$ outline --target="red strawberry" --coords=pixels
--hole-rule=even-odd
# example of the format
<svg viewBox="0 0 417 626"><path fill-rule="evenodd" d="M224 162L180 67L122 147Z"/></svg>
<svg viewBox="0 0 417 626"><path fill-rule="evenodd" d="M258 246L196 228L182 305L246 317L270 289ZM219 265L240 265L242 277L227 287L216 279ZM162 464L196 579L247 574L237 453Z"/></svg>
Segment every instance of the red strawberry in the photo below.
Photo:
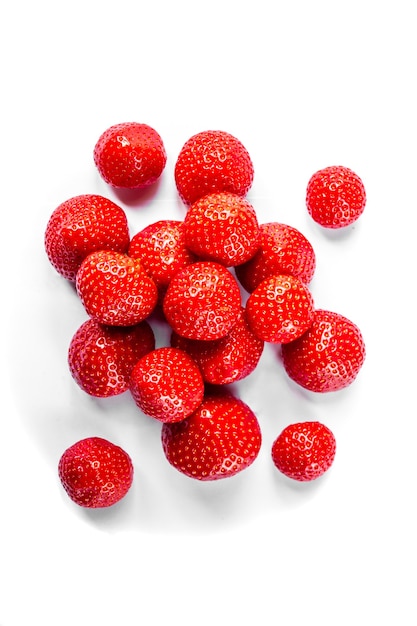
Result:
<svg viewBox="0 0 417 626"><path fill-rule="evenodd" d="M132 462L129 456L123 449L111 442L99 437L91 437L79 441L66 450L61 457L58 466L59 477L64 488L70 498L80 506L90 508L99 508L112 506L123 498L131 487L134 472Z"/></svg>
<svg viewBox="0 0 417 626"><path fill-rule="evenodd" d="M241 380L253 372L258 363L264 349L264 342L253 334L247 322L245 309L242 307L240 315L237 321L226 336L220 339L208 341L186 339L173 332L171 338L171 345L185 350L194 360L200 368L204 381L214 385L220 385L229 384Z"/></svg>
<svg viewBox="0 0 417 626"><path fill-rule="evenodd" d="M209 130L198 133L190 138L183 146L176 161L174 175L178 192L185 204L189 205L203 196L213 192L225 191L234 193L240 196L245 196L252 185L254 174L253 165L249 153L239 140L227 132L215 130Z"/></svg>
<svg viewBox="0 0 417 626"><path fill-rule="evenodd" d="M150 315L156 305L158 294L155 283L144 270L140 261L114 251L100 251L90 254L82 263L76 277L76 288L88 315L100 323L115 326L134 326Z"/></svg>
<svg viewBox="0 0 417 626"><path fill-rule="evenodd" d="M343 389L352 383L357 376L363 364L365 357L365 344L359 328L347 318L337 313L319 309L314 312L312 324L305 334L294 342L282 346L282 354L284 367L289 377L298 384L307 389L314 392L328 392Z"/></svg>
<svg viewBox="0 0 417 626"><path fill-rule="evenodd" d="M247 200L235 194L228 192L218 192L204 196L191 205L184 220L185 238L186 246L201 259L215 261L228 266L234 266L243 263L252 257L258 247L259 226L254 208Z"/></svg>
<svg viewBox="0 0 417 626"><path fill-rule="evenodd" d="M308 211L314 221L324 227L334 229L348 226L357 220L363 212L366 204L366 192L362 181L356 173L344 166L330 166L316 172L310 179L307 186L306 202Z"/></svg>
<svg viewBox="0 0 417 626"><path fill-rule="evenodd" d="M289 275L279 275L264 279L248 298L246 305L247 318L250 327L257 336L267 342L280 343L292 342L303 334L309 327L313 320L314 305L312 296L309 290L299 279Z"/></svg>
<svg viewBox="0 0 417 626"><path fill-rule="evenodd" d="M208 261L199 261L189 265L178 272L171 281L163 301L163 311L168 322L173 330L178 334L189 339L210 340L218 339L226 335L237 321L240 313L241 305L241 299L240 290L236 280L229 270L220 264Z"/></svg>
<svg viewBox="0 0 417 626"><path fill-rule="evenodd" d="M236 275L241 285L250 293L266 278L281 274L290 274L299 279L307 285L311 282L315 271L316 263L315 253L311 244L302 233L292 226L276 222L268 222L260 225L259 229L260 233L258 249L252 258L243 264L236 267Z"/></svg>
<svg viewBox="0 0 417 626"><path fill-rule="evenodd" d="M251 465L257 457L261 446L261 430L256 416L246 404L228 393L218 392L212 395L207 394L197 410L188 418L175 424L164 424L162 428L162 446L167 460L179 471L192 478L203 481L209 481L233 476Z"/></svg>
<svg viewBox="0 0 417 626"><path fill-rule="evenodd" d="M101 134L94 148L94 162L101 176L105 182L116 188L138 189L146 187L156 182L165 168L167 157L162 138L153 128L143 123L127 122L113 125Z"/></svg>
<svg viewBox="0 0 417 626"><path fill-rule="evenodd" d="M81 325L74 335L70 343L68 354L69 368L74 379L81 388L90 395L97 397L108 397L120 394L128 390L131 371L136 363L141 357L155 348L155 337L151 326L145 321L133 327L114 327L102 325L93 320L89 319Z"/></svg>
<svg viewBox="0 0 417 626"><path fill-rule="evenodd" d="M80 265L84 258L93 251L105 249L109 249L121 252L126 252L129 245L129 234L127 218L123 209L110 200L99 195L86 194L70 198L58 206L51 215L46 228L44 242L46 252L49 260L59 274L74 282Z"/></svg>
<svg viewBox="0 0 417 626"><path fill-rule="evenodd" d="M171 279L180 269L197 260L194 254L187 249L185 243L184 222L174 220L161 220L147 226L132 237L128 252L129 256L140 259L145 269L157 285L160 295L164 293Z"/></svg>
<svg viewBox="0 0 417 626"><path fill-rule="evenodd" d="M173 347L160 347L142 357L133 368L130 381L130 388L133 398L138 406L145 414L163 422L177 422L184 419L194 411L202 401L204 392L204 383L198 366L186 352Z"/></svg>
<svg viewBox="0 0 417 626"><path fill-rule="evenodd" d="M336 442L333 433L324 425L316 421L311 421L288 425L275 440L272 447L272 459L278 470L291 479L304 482L316 479L323 475L333 463L336 451Z"/></svg>

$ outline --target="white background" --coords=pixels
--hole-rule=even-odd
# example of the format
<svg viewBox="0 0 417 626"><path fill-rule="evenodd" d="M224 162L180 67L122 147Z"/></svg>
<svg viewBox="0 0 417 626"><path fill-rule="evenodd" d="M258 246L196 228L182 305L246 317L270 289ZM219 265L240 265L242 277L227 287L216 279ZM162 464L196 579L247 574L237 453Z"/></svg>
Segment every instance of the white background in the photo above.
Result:
<svg viewBox="0 0 417 626"><path fill-rule="evenodd" d="M52 2L5 2L1 12L1 209L2 298L0 480L0 626L139 625L277 624L298 625L416 624L416 427L415 250L417 103L415 86L417 45L413 1L240 2L213 0L207 4L185 1ZM44 253L43 234L51 212L64 200L82 193L100 193L120 203L127 212L132 235L151 221L185 216L173 180L174 161L182 145L193 133L209 129L224 129L239 138L250 152L255 168L255 180L249 195L261 221L280 221L295 226L309 238L317 254L317 270L311 286L316 305L346 315L361 328L367 347L367 360L354 385L341 392L319 396L300 390L285 377L276 349L268 345L257 370L235 390L258 415L263 431L263 448L253 466L235 478L205 485L184 477L167 464L160 448L160 425L140 413L127 395L103 401L90 398L77 387L67 370L66 353L71 337L86 316L72 288L52 269ZM58 481L57 463L65 447L90 434L109 438L128 450L135 464L135 482L127 497L113 509L94 511L81 510L67 498ZM161 182L135 200L128 194L116 194L101 181L92 161L93 145L106 127L125 120L151 124L163 137L169 158ZM334 467L321 479L309 484L296 484L279 475L270 460L270 445L286 424L304 419L318 419L333 429L338 446ZM368 202L360 221L341 232L324 231L309 219L304 200L307 181L316 170L338 163L356 170L366 185ZM167 339L164 327L155 327L160 345Z"/></svg>

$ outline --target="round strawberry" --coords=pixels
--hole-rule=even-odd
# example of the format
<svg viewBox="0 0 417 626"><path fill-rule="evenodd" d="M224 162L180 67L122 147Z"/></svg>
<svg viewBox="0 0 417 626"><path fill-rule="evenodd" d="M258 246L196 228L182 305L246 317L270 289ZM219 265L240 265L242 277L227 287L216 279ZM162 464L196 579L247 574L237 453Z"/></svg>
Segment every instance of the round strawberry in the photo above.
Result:
<svg viewBox="0 0 417 626"><path fill-rule="evenodd" d="M277 275L263 280L247 299L246 308L248 323L254 334L265 341L275 343L285 343L292 342L306 332L313 320L314 305L312 296L308 288L298 279L290 275Z"/></svg>
<svg viewBox="0 0 417 626"><path fill-rule="evenodd" d="M159 293L163 295L171 279L180 269L197 260L195 255L185 246L184 222L175 220L161 220L147 226L132 237L128 251L129 256L140 259L145 269L157 286Z"/></svg>
<svg viewBox="0 0 417 626"><path fill-rule="evenodd" d="M330 166L316 172L310 179L307 186L306 202L308 211L314 221L326 228L335 229L348 226L357 220L363 212L366 204L366 193L364 185L359 176L349 168L342 166Z"/></svg>
<svg viewBox="0 0 417 626"><path fill-rule="evenodd" d="M336 442L333 433L324 425L316 421L307 421L288 425L280 434L273 443L272 450L272 459L278 470L291 479L304 482L316 479L323 475L330 467L334 461L336 450Z"/></svg>
<svg viewBox="0 0 417 626"><path fill-rule="evenodd" d="M90 508L100 508L112 506L123 498L131 487L134 472L132 462L129 456L123 449L111 442L99 437L90 437L79 441L67 449L60 458L58 466L58 473L62 484L69 497L80 506Z"/></svg>
<svg viewBox="0 0 417 626"><path fill-rule="evenodd" d="M186 246L201 259L216 261L227 266L234 266L243 263L252 257L258 247L259 226L254 208L247 200L235 194L228 192L219 192L204 196L191 205L184 220L185 238Z"/></svg>
<svg viewBox="0 0 417 626"><path fill-rule="evenodd" d="M162 444L164 453L169 463L182 473L192 478L203 481L210 481L230 477L250 466L258 456L262 440L260 427L256 415L245 403L229 394L218 392L213 395L207 394L197 410L189 417L177 424L164 424L162 428Z"/></svg>
<svg viewBox="0 0 417 626"><path fill-rule="evenodd" d="M127 255L112 251L97 251L89 255L82 263L76 277L76 289L88 315L100 323L115 326L132 326L144 320L155 308L158 296L157 288L153 280L148 276L139 260L133 259Z"/></svg>
<svg viewBox="0 0 417 626"><path fill-rule="evenodd" d="M76 274L83 259L93 251L107 249L114 250L122 253L127 251L130 241L127 218L123 209L110 200L99 195L87 194L71 198L62 203L53 211L46 228L44 240L45 249L49 260L59 274L75 283Z"/></svg>
<svg viewBox="0 0 417 626"><path fill-rule="evenodd" d="M301 280L307 286L311 281L315 272L316 262L315 252L310 242L302 233L292 226L276 222L260 224L258 248L253 257L243 264L236 267L236 275L241 285L250 293L266 278L281 274L290 274Z"/></svg>
<svg viewBox="0 0 417 626"><path fill-rule="evenodd" d="M240 196L245 196L252 185L254 174L253 165L248 151L239 140L227 132L216 130L209 130L198 133L190 138L183 146L176 161L174 173L176 185L180 196L186 205L190 205L203 196L213 192L220 192L225 191L234 193Z"/></svg>
<svg viewBox="0 0 417 626"><path fill-rule="evenodd" d="M264 347L264 342L252 332L246 319L246 310L242 307L240 315L237 321L226 336L220 339L209 341L186 339L173 332L171 336L171 345L185 350L194 360L198 364L205 382L215 385L229 384L241 380L253 372L259 361Z"/></svg>
<svg viewBox="0 0 417 626"><path fill-rule="evenodd" d="M155 338L151 326L145 321L133 327L114 327L101 325L94 320L90 319L81 325L75 333L70 343L68 354L69 369L75 381L88 394L97 397L108 397L118 395L128 390L131 371L138 360L147 353L155 348Z"/></svg>
<svg viewBox="0 0 417 626"><path fill-rule="evenodd" d="M198 261L187 266L178 272L170 282L163 301L163 312L172 329L178 334L189 339L210 340L218 339L226 335L237 321L240 313L241 305L240 290L236 280L229 270L220 264L208 261Z"/></svg>
<svg viewBox="0 0 417 626"><path fill-rule="evenodd" d="M130 390L137 405L145 414L163 422L169 423L181 421L191 414L201 403L204 393L204 383L198 366L187 353L174 347L162 347L154 350L141 358L133 368L130 381Z"/></svg>
<svg viewBox="0 0 417 626"><path fill-rule="evenodd" d="M351 384L357 376L364 362L365 356L365 344L359 328L351 321L338 313L317 309L314 313L312 323L307 331L300 338L293 342L282 346L282 354L284 367L289 377L298 384L307 389L314 392L327 392L340 390Z"/></svg>
<svg viewBox="0 0 417 626"><path fill-rule="evenodd" d="M95 164L101 176L107 184L117 188L140 189L155 183L161 175L166 165L167 156L161 136L151 127L146 124L134 122L127 122L113 125L102 133L95 146L93 155Z"/></svg>

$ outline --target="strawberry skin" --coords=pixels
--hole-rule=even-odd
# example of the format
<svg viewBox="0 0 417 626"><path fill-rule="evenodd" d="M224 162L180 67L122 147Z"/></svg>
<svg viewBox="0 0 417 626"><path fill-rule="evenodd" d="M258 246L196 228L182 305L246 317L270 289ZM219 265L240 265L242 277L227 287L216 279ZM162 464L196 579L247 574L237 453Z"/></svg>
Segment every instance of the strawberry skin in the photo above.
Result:
<svg viewBox="0 0 417 626"><path fill-rule="evenodd" d="M316 259L313 247L308 239L294 227L277 222L270 222L259 225L259 239L258 248L253 257L243 264L236 267L236 275L240 283L249 294L265 279L275 275L284 274L293 275L307 285L311 282L316 268Z"/></svg>
<svg viewBox="0 0 417 626"><path fill-rule="evenodd" d="M259 226L254 208L247 200L235 194L228 192L220 192L204 196L190 206L184 220L185 238L186 246L201 259L215 261L229 267L243 263L252 257L258 247Z"/></svg>
<svg viewBox="0 0 417 626"><path fill-rule="evenodd" d="M95 164L104 181L115 188L142 189L156 182L165 168L167 157L164 145L161 136L151 127L146 124L134 122L126 122L113 125L101 134L95 146L93 155Z"/></svg>
<svg viewBox="0 0 417 626"><path fill-rule="evenodd" d="M299 280L293 276L287 275L279 275L264 279L250 295L246 304L247 317L249 325L255 335L267 342L286 344L293 341L302 335L309 327L313 320L314 304L312 296L308 288Z"/></svg>
<svg viewBox="0 0 417 626"><path fill-rule="evenodd" d="M187 339L173 332L171 336L171 345L185 350L194 360L198 364L205 382L214 385L226 385L241 380L254 371L261 357L265 343L252 332L247 321L245 308L243 306L237 321L226 336L217 340L207 341Z"/></svg>
<svg viewBox="0 0 417 626"><path fill-rule="evenodd" d="M342 166L330 166L316 172L310 179L307 186L306 200L307 210L315 222L326 228L334 229L348 226L357 220L363 212L366 204L366 192L362 181L358 175L349 168Z"/></svg>
<svg viewBox="0 0 417 626"><path fill-rule="evenodd" d="M340 390L350 385L356 378L364 362L366 353L363 337L358 327L346 317L334 312L318 309L314 312L312 324L305 334L295 341L281 347L284 368L291 379L304 388L314 392L328 392Z"/></svg>
<svg viewBox="0 0 417 626"><path fill-rule="evenodd" d="M93 319L102 324L116 326L132 326L139 323L149 316L156 306L158 295L157 288L153 280L148 276L139 260L133 259L126 255L111 251L98 251L89 255L82 263L76 277L76 289L88 315Z"/></svg>
<svg viewBox="0 0 417 626"><path fill-rule="evenodd" d="M98 437L90 437L79 441L67 449L60 458L58 466L58 472L61 483L71 500L82 507L93 508L102 508L112 506L118 502L126 495L132 484L134 472L132 462L128 454L121 448L108 440Z"/></svg>
<svg viewBox="0 0 417 626"><path fill-rule="evenodd" d="M174 176L178 192L184 203L190 205L203 196L213 192L227 191L243 197L247 194L252 184L254 175L254 168L248 151L239 140L229 133L218 130L207 130L196 134L187 141L182 148L175 164Z"/></svg>
<svg viewBox="0 0 417 626"><path fill-rule="evenodd" d="M161 436L163 450L168 462L180 472L192 478L202 481L211 481L233 476L251 465L257 457L261 446L262 438L259 423L255 414L245 403L228 393L218 392L212 395L208 393L199 407L193 414L184 420L175 424L163 424Z"/></svg>
<svg viewBox="0 0 417 626"><path fill-rule="evenodd" d="M303 482L315 480L324 474L331 466L334 460L336 451L336 443L334 435L329 428L317 421L307 421L289 425L281 432L272 445L272 460L278 470L289 478Z"/></svg>
<svg viewBox="0 0 417 626"><path fill-rule="evenodd" d="M135 365L131 374L130 389L134 400L138 407L147 415L165 423L172 423L180 421L189 416L201 403L204 393L204 383L198 366L188 354L182 350L172 347L161 347L150 352L141 358Z"/></svg>
<svg viewBox="0 0 417 626"><path fill-rule="evenodd" d="M114 327L102 325L90 318L80 326L71 340L68 352L68 362L70 371L77 384L87 393L92 396L104 398L121 394L129 389L129 381L132 369L140 358L155 348L155 337L151 326L145 321L133 327Z"/></svg>
<svg viewBox="0 0 417 626"><path fill-rule="evenodd" d="M226 335L238 319L241 307L241 296L239 287L236 280L229 270L220 264L208 261L197 261L180 270L170 282L163 301L163 312L172 329L178 334L189 339L208 340L218 339Z"/></svg>
<svg viewBox="0 0 417 626"><path fill-rule="evenodd" d="M99 195L89 194L83 194L69 199L59 205L53 212L46 227L44 240L45 250L50 262L59 274L71 281L75 282L77 272L84 258L93 251L100 250L114 250L123 253L127 251L130 239L126 214L121 207L108 199Z"/></svg>

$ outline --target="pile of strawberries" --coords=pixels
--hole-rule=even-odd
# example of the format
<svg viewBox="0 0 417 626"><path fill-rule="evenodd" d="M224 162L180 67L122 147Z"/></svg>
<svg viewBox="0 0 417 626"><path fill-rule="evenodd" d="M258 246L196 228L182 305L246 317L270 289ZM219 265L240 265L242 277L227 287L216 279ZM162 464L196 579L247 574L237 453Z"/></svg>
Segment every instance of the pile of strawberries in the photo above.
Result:
<svg viewBox="0 0 417 626"><path fill-rule="evenodd" d="M45 231L45 250L54 269L74 285L88 317L72 338L68 352L68 367L76 383L89 395L103 398L129 392L142 413L161 422L161 445L169 463L187 476L203 481L230 477L250 466L256 459L262 443L261 425L250 407L231 393L229 385L251 375L260 360L266 342L280 345L284 369L293 382L315 393L335 392L353 383L365 359L365 345L358 326L338 313L316 308L309 288L316 266L314 249L303 234L291 226L276 222L259 224L255 210L246 198L255 174L249 152L238 139L223 131L204 131L191 137L180 151L175 166L175 185L187 211L183 220L159 220L131 236L125 211L118 205L101 195L85 194L68 199L53 211ZM133 480L133 465L128 453L115 444L98 436L77 441L62 454L58 470L63 487L74 502L83 507L105 507L115 504L128 492ZM144 123L121 123L106 129L94 147L94 163L105 182L116 188L141 189L155 183L163 173L167 158L161 135ZM319 478L332 464L336 449L334 434L320 422L302 422L288 425L275 439L271 452L273 464L289 478L303 482ZM332 166L316 172L307 185L307 208L312 218L324 228L341 228L353 223L363 212L366 200L364 185L355 173L343 166ZM159 315L171 329L170 345L156 348L151 316ZM242 292L249 294L243 305Z"/></svg>

